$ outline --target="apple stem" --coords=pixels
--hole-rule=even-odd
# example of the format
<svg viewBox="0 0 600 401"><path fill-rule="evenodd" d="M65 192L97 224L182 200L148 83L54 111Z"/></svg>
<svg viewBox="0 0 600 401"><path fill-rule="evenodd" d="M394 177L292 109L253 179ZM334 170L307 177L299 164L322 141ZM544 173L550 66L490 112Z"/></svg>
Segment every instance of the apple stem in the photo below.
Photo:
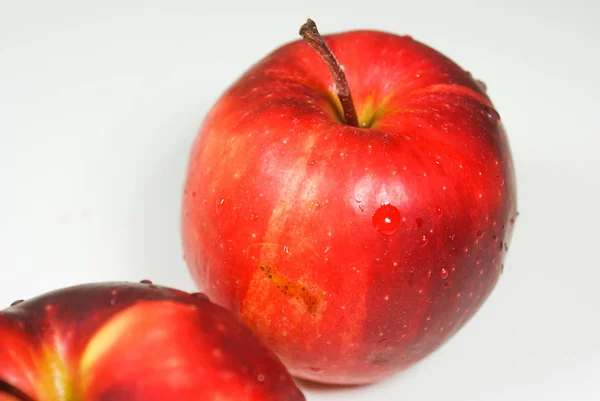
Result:
<svg viewBox="0 0 600 401"><path fill-rule="evenodd" d="M20 401L35 401L35 400L24 393L10 384L4 381L0 380L0 394L4 393L9 395Z"/></svg>
<svg viewBox="0 0 600 401"><path fill-rule="evenodd" d="M325 42L318 30L314 21L309 18L306 23L301 26L299 33L303 38L312 48L316 50L327 65L333 77L338 98L341 104L346 124L359 128L359 122L347 80L343 69Z"/></svg>

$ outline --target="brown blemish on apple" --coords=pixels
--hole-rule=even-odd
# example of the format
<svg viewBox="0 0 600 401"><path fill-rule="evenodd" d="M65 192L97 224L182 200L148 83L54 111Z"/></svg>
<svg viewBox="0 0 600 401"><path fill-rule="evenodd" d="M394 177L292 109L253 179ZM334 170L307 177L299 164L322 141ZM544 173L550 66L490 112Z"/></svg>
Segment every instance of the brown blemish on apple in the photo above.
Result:
<svg viewBox="0 0 600 401"><path fill-rule="evenodd" d="M389 362L390 362L390 359L385 357L379 352L376 351L368 357L368 361L375 365L380 365L378 366L384 365Z"/></svg>
<svg viewBox="0 0 600 401"><path fill-rule="evenodd" d="M274 267L264 262L258 261L257 264L259 268L271 283L272 283L285 295L291 298L293 298L304 303L309 313L316 315L320 305L320 297L310 292L306 286L291 280L278 273Z"/></svg>

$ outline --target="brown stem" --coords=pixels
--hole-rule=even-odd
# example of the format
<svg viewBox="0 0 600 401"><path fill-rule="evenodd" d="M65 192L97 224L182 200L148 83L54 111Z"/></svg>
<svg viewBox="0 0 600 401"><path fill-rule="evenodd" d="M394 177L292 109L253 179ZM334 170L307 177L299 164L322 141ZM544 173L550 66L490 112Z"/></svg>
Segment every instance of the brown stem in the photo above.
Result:
<svg viewBox="0 0 600 401"><path fill-rule="evenodd" d="M34 399L30 397L26 394L10 384L4 381L0 380L0 394L4 393L9 395L20 401L35 401Z"/></svg>
<svg viewBox="0 0 600 401"><path fill-rule="evenodd" d="M334 80L337 95L341 103L346 124L359 128L359 123L347 80L343 69L329 48L320 34L314 21L309 18L306 23L301 26L299 33L308 43L312 48L316 50L328 66Z"/></svg>

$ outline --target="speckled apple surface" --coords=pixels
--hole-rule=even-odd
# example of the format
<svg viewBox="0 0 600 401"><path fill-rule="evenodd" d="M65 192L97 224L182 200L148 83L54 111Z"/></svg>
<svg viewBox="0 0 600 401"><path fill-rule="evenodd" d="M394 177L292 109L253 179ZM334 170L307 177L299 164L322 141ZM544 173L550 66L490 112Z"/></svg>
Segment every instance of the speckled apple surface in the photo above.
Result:
<svg viewBox="0 0 600 401"><path fill-rule="evenodd" d="M358 115L359 127L349 126L342 118L329 69L314 50L302 40L281 47L259 62L227 90L206 118L191 153L182 209L184 253L198 286L225 307L234 311L277 353L296 376L316 381L340 384L362 384L380 380L415 363L442 344L468 321L487 297L500 276L517 214L515 174L507 138L498 113L486 94L484 85L443 55L409 37L374 31L355 31L326 36L325 41L344 69Z"/></svg>
<svg viewBox="0 0 600 401"><path fill-rule="evenodd" d="M459 332L429 357L393 377L370 386L336 388L299 383L309 401L438 401L599 401L600 323L597 318L598 232L600 225L600 183L598 179L598 102L600 61L598 19L600 2L591 0L504 1L444 0L413 1L377 0L354 2L346 0L254 1L142 0L93 2L28 0L2 2L0 17L0 310L14 301L78 283L144 279L191 292L197 290L182 257L180 208L187 161L200 124L220 95L254 63L284 43L297 39L298 26L311 16L324 34L357 29L372 29L408 35L443 52L485 83L508 134L517 175L519 215L503 273L484 305Z"/></svg>

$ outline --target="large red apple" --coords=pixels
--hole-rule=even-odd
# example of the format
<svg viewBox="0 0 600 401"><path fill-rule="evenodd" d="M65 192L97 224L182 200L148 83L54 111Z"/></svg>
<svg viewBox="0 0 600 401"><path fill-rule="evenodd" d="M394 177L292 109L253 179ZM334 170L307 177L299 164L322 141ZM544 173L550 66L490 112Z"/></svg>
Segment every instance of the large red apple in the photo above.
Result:
<svg viewBox="0 0 600 401"><path fill-rule="evenodd" d="M326 47L311 20L301 30L306 40L289 43L270 54L241 77L220 99L205 120L191 154L183 204L183 242L186 259L198 285L218 303L236 312L281 358L295 376L322 382L354 384L373 382L402 369L425 357L452 336L481 306L500 276L516 213L515 177L507 137L483 84L437 51L408 37L373 31L357 31L325 36Z"/></svg>
<svg viewBox="0 0 600 401"><path fill-rule="evenodd" d="M200 294L195 295L149 284L105 283L78 286L60 290L14 305L0 313L0 401L176 401L300 401L304 398L279 360L269 351L232 315Z"/></svg>

